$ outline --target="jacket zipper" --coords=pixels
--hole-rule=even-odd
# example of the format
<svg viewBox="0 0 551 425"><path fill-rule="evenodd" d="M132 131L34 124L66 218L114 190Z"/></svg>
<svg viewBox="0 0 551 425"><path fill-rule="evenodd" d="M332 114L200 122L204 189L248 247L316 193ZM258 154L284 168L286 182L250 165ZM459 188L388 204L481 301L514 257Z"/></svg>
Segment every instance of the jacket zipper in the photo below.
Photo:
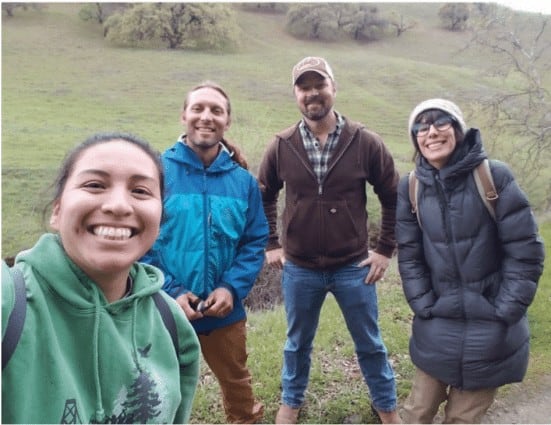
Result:
<svg viewBox="0 0 551 425"><path fill-rule="evenodd" d="M322 196L324 192L324 183L330 173L348 149L354 138L358 134L359 129L355 129L357 130L351 135L350 139L346 142L344 147L339 154L332 163L331 167L328 168L322 180L318 182L317 177L313 170L312 170L310 161L305 159L301 156L299 152L292 143L288 143L291 149L308 171L316 181L318 185L318 197ZM325 226L320 226L319 232L320 230L320 241L325 239L324 231L325 233ZM319 209L318 214L319 212L320 218L322 216L321 207L318 202Z"/></svg>
<svg viewBox="0 0 551 425"><path fill-rule="evenodd" d="M209 231L211 224L211 213L208 208L207 177L207 173L205 169L203 172L203 192L204 230L204 279L202 291L204 294L208 294L208 269L209 247ZM203 296L203 294L195 294L198 296Z"/></svg>
<svg viewBox="0 0 551 425"><path fill-rule="evenodd" d="M319 185L318 195L322 195L323 193L323 186L325 181L330 173L336 165L340 160L344 154L348 149L348 148L357 134L359 130L360 129L356 129L356 131L351 135L350 139L346 142L344 147L341 151L339 155L335 159L332 164L328 169Z"/></svg>
<svg viewBox="0 0 551 425"><path fill-rule="evenodd" d="M442 211L442 218L444 221L444 230L446 234L446 245L452 252L455 269L458 274L459 284L459 289L461 296L459 297L461 313L462 317L465 318L465 311L463 299L464 286L463 283L464 280L461 271L457 257L457 252L455 248L455 239L451 221L448 214L445 213L449 211L449 205L448 198L444 189L444 187L437 173L435 177L437 188L439 194L440 202L444 202L445 211ZM461 356L460 365L463 365L464 356L465 329L463 330L463 334L461 338ZM461 381L458 388L462 388L463 383L462 380L463 373L461 370Z"/></svg>
<svg viewBox="0 0 551 425"><path fill-rule="evenodd" d="M356 131L351 135L350 139L346 142L345 146L341 151L339 155L328 169L323 178L321 182L317 182L317 177L313 170L312 170L310 162L305 160L294 146L292 143L288 143L291 149L299 159L305 167L314 178L318 184L318 195L323 195L323 191L324 183L327 177L331 171L336 165L347 150L352 141L360 129L356 129Z"/></svg>

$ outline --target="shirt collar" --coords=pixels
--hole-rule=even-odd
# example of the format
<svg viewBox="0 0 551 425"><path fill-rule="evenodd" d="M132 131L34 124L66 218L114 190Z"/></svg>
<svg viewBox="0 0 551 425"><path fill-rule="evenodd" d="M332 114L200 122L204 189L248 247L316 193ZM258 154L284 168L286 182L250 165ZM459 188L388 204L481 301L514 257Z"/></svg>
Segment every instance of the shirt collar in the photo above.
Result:
<svg viewBox="0 0 551 425"><path fill-rule="evenodd" d="M339 134L342 129L344 125L344 117L336 111L333 111L336 117L336 125L335 130L330 134ZM305 118L302 118L299 124L299 128L302 132L306 132L309 137L310 138L314 138L314 136L312 132L309 128L304 119Z"/></svg>

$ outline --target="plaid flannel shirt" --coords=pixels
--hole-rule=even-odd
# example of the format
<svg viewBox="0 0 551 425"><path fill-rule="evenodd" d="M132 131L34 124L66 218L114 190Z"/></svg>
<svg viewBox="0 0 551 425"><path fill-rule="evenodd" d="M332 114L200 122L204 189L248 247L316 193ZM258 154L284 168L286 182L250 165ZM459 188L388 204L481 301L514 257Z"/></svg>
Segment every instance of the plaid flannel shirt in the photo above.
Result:
<svg viewBox="0 0 551 425"><path fill-rule="evenodd" d="M337 120L335 131L329 134L326 143L321 148L321 144L302 119L299 125L299 128L305 149L320 184L328 168L328 163L334 151L344 125L344 118L336 112L335 113Z"/></svg>

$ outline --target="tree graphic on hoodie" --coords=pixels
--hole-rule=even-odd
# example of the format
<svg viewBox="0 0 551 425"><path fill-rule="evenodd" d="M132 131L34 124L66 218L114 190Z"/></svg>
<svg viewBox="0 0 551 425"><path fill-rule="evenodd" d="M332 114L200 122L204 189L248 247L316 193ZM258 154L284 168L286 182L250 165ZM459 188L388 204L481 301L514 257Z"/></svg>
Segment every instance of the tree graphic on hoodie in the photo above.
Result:
<svg viewBox="0 0 551 425"><path fill-rule="evenodd" d="M151 421L160 415L161 411L158 407L161 403L158 393L155 391L156 383L151 377L149 373L142 370L138 370L138 375L134 380L128 391L124 402L119 406L123 409L117 414L115 413L99 418L92 417L88 423L114 424L157 423L160 421ZM78 410L74 399L66 400L65 410L62 418L61 423L80 423L80 419L78 415Z"/></svg>
<svg viewBox="0 0 551 425"><path fill-rule="evenodd" d="M123 407L127 416L133 423L146 423L151 419L157 417L161 412L157 408L161 403L158 393L154 391L155 383L148 373L144 371L141 371L130 388L127 400L123 403Z"/></svg>

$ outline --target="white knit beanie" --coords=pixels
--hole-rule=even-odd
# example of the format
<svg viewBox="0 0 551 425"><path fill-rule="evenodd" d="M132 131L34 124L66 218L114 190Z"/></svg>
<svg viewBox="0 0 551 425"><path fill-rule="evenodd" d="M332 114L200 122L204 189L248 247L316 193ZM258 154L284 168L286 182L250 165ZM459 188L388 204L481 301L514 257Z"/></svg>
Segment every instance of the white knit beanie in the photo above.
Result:
<svg viewBox="0 0 551 425"><path fill-rule="evenodd" d="M433 109L441 110L449 114L456 119L463 133L466 133L467 129L462 112L456 104L448 100L437 98L426 100L416 106L410 115L408 125L408 132L415 146L416 144L416 140L412 133L412 128L416 119L422 112Z"/></svg>

